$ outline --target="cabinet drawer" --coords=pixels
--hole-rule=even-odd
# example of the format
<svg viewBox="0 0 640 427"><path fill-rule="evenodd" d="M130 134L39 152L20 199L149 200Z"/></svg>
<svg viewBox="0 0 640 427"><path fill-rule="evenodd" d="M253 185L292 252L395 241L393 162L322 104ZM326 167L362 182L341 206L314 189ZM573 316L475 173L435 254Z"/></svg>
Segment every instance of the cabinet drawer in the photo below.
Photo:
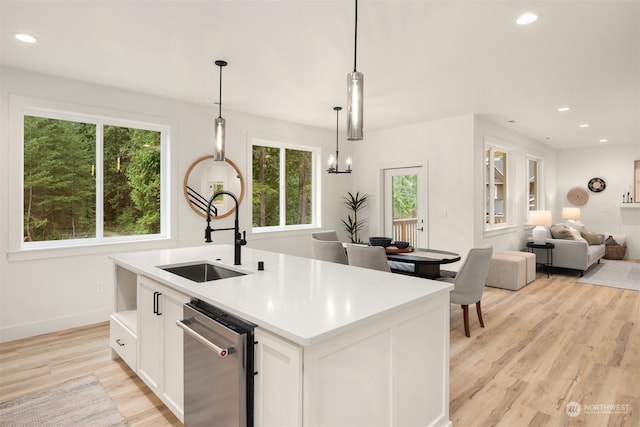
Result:
<svg viewBox="0 0 640 427"><path fill-rule="evenodd" d="M129 366L133 371L137 371L136 344L136 336L115 317L112 315L110 318L110 343L111 347Z"/></svg>

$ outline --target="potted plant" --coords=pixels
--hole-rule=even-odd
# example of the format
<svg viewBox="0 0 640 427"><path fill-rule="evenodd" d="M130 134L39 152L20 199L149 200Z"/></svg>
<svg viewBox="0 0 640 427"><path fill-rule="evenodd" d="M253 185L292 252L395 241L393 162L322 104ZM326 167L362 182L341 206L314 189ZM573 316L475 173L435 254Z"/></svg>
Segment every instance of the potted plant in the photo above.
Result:
<svg viewBox="0 0 640 427"><path fill-rule="evenodd" d="M361 243L359 235L359 231L362 229L367 220L358 218L358 212L367 205L369 194L360 195L358 191L354 196L351 192L348 192L348 196L343 196L344 202L352 213L353 214L348 214L347 220L342 220L346 230L349 235L352 243Z"/></svg>

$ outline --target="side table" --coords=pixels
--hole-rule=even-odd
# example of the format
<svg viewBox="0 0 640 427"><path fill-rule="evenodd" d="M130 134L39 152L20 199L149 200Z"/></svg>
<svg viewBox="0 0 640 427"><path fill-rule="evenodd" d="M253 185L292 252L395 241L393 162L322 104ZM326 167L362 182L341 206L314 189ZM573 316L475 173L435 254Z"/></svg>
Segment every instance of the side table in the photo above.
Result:
<svg viewBox="0 0 640 427"><path fill-rule="evenodd" d="M546 263L540 263L546 265L547 269L547 277L550 277L551 268L553 263L553 250L555 246L554 244L549 242L542 244L537 244L533 242L527 242L526 246L528 252L534 253L534 249L546 249Z"/></svg>

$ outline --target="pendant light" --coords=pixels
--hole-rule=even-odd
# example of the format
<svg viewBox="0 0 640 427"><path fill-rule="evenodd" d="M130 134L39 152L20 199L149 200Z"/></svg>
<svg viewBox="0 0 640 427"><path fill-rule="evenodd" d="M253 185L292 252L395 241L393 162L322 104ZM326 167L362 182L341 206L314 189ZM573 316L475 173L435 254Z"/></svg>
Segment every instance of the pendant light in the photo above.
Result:
<svg viewBox="0 0 640 427"><path fill-rule="evenodd" d="M214 161L225 161L225 120L221 117L222 95L222 67L226 67L227 62L223 60L216 60L214 64L220 68L220 79L219 92L220 96L219 101L219 115L214 122Z"/></svg>
<svg viewBox="0 0 640 427"><path fill-rule="evenodd" d="M355 26L354 49L354 67L353 72L349 73L347 77L348 94L347 105L347 140L363 140L363 91L364 77L362 73L358 72L356 68L357 52L357 18L358 2L355 0Z"/></svg>
<svg viewBox="0 0 640 427"><path fill-rule="evenodd" d="M344 171L340 171L338 163L339 161L339 121L338 119L339 113L342 109L341 107L337 106L333 108L336 113L336 145L335 158L332 154L329 159L329 163L327 171L329 173L339 174L352 172L351 165L351 159L349 156L346 161L346 165L347 169Z"/></svg>

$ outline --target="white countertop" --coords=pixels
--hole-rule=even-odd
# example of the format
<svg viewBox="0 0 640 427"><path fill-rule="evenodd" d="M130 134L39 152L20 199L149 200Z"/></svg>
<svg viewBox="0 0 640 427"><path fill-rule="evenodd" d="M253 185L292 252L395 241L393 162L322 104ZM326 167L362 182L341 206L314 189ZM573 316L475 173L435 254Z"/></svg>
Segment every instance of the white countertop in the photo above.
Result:
<svg viewBox="0 0 640 427"><path fill-rule="evenodd" d="M188 295L205 301L303 346L308 346L335 335L356 327L373 318L450 291L453 286L449 283L360 268L242 247L242 266L233 266L233 245L208 245L195 247L118 254L111 257L117 265L160 282ZM192 262L205 261L248 273L247 275L203 283L197 283L165 271L157 267ZM257 271L258 261L264 261L264 271Z"/></svg>

